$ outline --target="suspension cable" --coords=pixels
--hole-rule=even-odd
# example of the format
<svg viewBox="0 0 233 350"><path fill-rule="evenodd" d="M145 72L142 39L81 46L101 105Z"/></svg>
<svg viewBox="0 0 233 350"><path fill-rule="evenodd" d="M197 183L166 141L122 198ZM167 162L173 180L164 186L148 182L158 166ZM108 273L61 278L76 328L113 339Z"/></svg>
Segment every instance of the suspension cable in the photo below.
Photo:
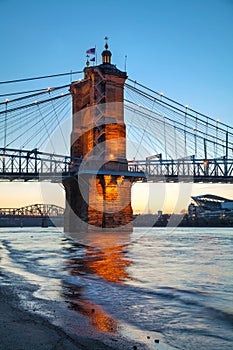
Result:
<svg viewBox="0 0 233 350"><path fill-rule="evenodd" d="M39 101L38 101L25 105L13 108L8 110L8 113L21 109L28 108L36 105L37 104L42 104L47 102L50 101L65 97L66 96L70 95L70 93L65 93L67 94L62 94L62 95L50 98L45 100ZM0 114L4 114L6 112L4 111L0 111Z"/></svg>
<svg viewBox="0 0 233 350"><path fill-rule="evenodd" d="M165 99L181 107L185 108L187 107L190 112L193 112L201 116L209 119L214 122L216 122L216 120L215 119L208 116L195 110L190 108L190 107L185 106L185 105L178 102L154 90L149 88L142 84L137 82L136 80L131 80L133 79L128 78L129 81L139 86L148 91L152 92L152 93L157 95L161 97L161 96ZM139 90L138 89L128 84L124 84L127 86L133 89ZM230 127L228 125L224 123L219 121L219 123L226 127ZM170 106L174 108L176 108L171 105ZM152 95L151 97L153 97ZM161 102L163 102L162 100Z"/></svg>
<svg viewBox="0 0 233 350"><path fill-rule="evenodd" d="M0 102L0 105L3 105L7 103L11 103L23 100L28 98L32 98L50 92L62 89L70 86L70 84L66 84L68 85L59 86L50 88L48 88L41 90L34 90L39 92L36 92L36 93L24 96L10 100L7 100L3 102Z"/></svg>
<svg viewBox="0 0 233 350"><path fill-rule="evenodd" d="M22 82L36 80L44 79L48 78L52 78L57 77L71 75L75 74L79 74L83 73L83 69L82 71L77 71L73 72L62 73L51 75L42 76L26 78L12 80L4 81L0 81L0 84L6 84Z"/></svg>

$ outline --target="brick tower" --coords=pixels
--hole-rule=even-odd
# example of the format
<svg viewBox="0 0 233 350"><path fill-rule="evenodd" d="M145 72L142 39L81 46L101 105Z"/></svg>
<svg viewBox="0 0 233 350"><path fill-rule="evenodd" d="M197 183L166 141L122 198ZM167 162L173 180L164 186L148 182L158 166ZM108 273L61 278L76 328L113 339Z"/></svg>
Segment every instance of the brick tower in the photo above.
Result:
<svg viewBox="0 0 233 350"><path fill-rule="evenodd" d="M126 72L121 71L111 64L111 53L106 42L105 49L102 53L102 64L95 66L90 66L87 59L87 66L84 70L84 79L78 81L71 84L70 89L72 96L73 110L71 144L71 156L81 158L81 165L73 165L73 176L62 179L66 192L65 231L69 232L88 231L98 228L112 229L121 227L121 230L129 226L133 218L131 203L131 187L134 177L128 171L128 165L126 157L126 127L124 121L124 84L127 77Z"/></svg>

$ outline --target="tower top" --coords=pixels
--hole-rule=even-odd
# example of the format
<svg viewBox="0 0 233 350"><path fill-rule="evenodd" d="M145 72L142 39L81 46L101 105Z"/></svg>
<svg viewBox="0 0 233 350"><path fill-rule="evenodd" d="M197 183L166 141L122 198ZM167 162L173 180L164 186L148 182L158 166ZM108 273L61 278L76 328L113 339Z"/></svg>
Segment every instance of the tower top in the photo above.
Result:
<svg viewBox="0 0 233 350"><path fill-rule="evenodd" d="M112 64L111 61L112 54L110 50L108 50L108 37L105 37L105 44L104 48L105 48L102 53L102 63L98 65L94 66L90 66L90 61L94 60L93 59L89 60L89 55L87 55L87 59L86 66L84 70L84 79L89 79L92 73L94 73L94 74L98 71L105 75L105 74L109 74L120 77L126 79L127 79L127 74L116 67L116 65ZM89 49L87 52L90 51ZM90 54L95 54L93 53L92 53Z"/></svg>
<svg viewBox="0 0 233 350"><path fill-rule="evenodd" d="M111 58L112 54L111 51L108 50L108 37L105 37L105 41L106 41L105 45L105 49L102 53L102 63L105 64L111 64Z"/></svg>

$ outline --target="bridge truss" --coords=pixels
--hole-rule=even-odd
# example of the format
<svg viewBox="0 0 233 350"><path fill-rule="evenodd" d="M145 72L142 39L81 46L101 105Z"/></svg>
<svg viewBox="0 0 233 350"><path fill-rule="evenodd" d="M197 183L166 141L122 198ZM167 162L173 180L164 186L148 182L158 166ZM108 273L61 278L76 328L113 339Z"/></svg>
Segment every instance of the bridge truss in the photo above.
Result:
<svg viewBox="0 0 233 350"><path fill-rule="evenodd" d="M133 160L128 162L128 171L132 173L142 173L140 181L159 182L201 182L224 183L229 183L233 182L233 159L222 158L218 159L198 159L193 157L174 160L153 159L143 160ZM0 181L47 181L60 183L64 177L75 176L86 171L83 167L80 173L79 169L82 160L78 158L73 158L65 156L39 152L36 150L26 151L11 149L0 149ZM98 175L98 170L95 171L96 175Z"/></svg>
<svg viewBox="0 0 233 350"><path fill-rule="evenodd" d="M3 216L7 215L22 216L44 216L55 217L64 215L64 208L51 204L33 204L31 205L30 205L18 208L0 208L0 217Z"/></svg>
<svg viewBox="0 0 233 350"><path fill-rule="evenodd" d="M69 172L71 161L71 157L40 152L36 149L30 150L24 150L10 149L0 148L0 181L11 181L15 180L30 181L39 181L62 182L62 175ZM78 158L76 161L78 162Z"/></svg>

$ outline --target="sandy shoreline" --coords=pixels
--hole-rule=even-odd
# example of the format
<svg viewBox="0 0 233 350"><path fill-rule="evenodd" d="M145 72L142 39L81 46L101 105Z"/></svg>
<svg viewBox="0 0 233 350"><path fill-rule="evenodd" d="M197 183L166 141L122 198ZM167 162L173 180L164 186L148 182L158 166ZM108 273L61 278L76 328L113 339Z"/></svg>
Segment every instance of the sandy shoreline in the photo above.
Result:
<svg viewBox="0 0 233 350"><path fill-rule="evenodd" d="M107 339L108 335L103 336L103 342L98 335L96 340L85 335L79 334L68 334L61 328L51 323L46 319L36 314L34 314L17 306L18 297L9 286L0 286L0 350L73 350L82 350L86 349L91 350L130 349L135 349L135 345L139 349L145 349L144 344L140 344L136 341L131 341L120 337L118 338ZM112 344L112 345L105 344L106 342Z"/></svg>
<svg viewBox="0 0 233 350"><path fill-rule="evenodd" d="M68 335L61 329L53 325L43 318L18 308L11 301L11 299L16 297L9 288L0 286L0 349L4 350L11 349L23 349L21 350L31 349L35 350L39 349L43 350L46 349L68 349L72 350L79 349L112 349L103 344L86 339L80 339L77 337L72 337Z"/></svg>

